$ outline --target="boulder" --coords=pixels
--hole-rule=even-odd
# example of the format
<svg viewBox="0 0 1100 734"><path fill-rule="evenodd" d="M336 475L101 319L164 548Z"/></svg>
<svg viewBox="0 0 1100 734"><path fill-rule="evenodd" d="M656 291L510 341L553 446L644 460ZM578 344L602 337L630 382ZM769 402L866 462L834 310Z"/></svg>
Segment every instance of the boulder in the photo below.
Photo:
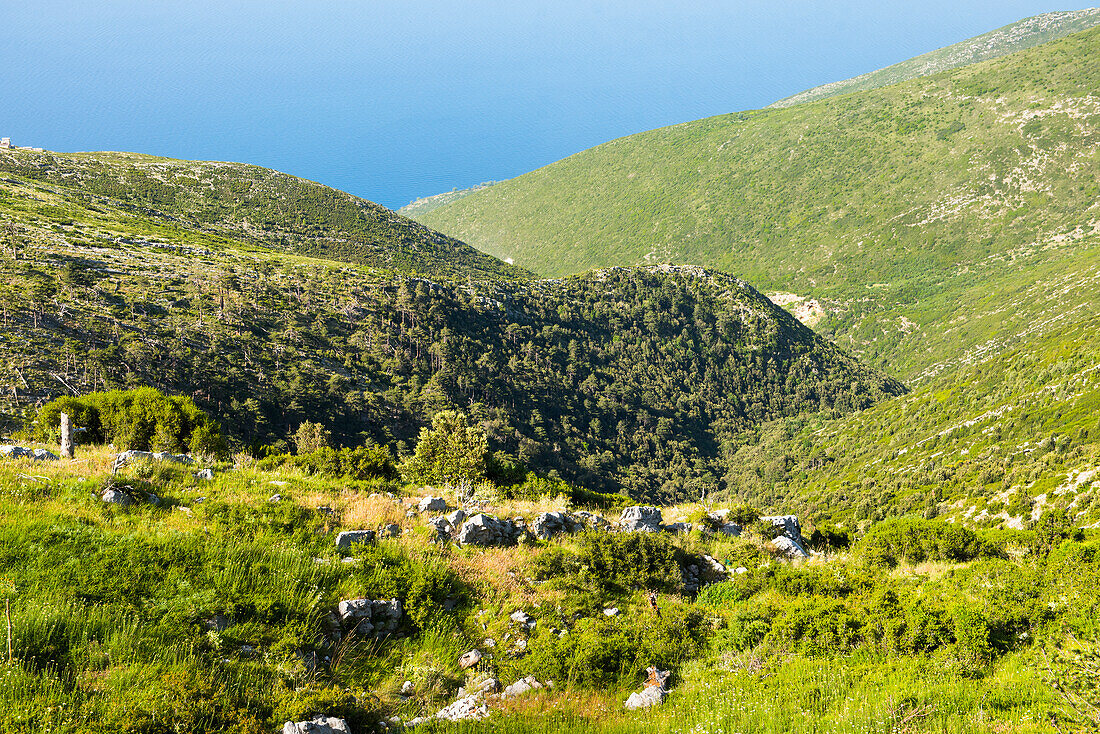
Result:
<svg viewBox="0 0 1100 734"><path fill-rule="evenodd" d="M523 532L523 528L519 526L513 521L500 519L483 513L479 513L468 519L463 525L456 538L459 544L492 547L511 545L515 543Z"/></svg>
<svg viewBox="0 0 1100 734"><path fill-rule="evenodd" d="M515 682L504 688L501 697L506 699L513 698L523 695L531 691L543 688L542 684L538 682L536 678L532 676L528 676Z"/></svg>
<svg viewBox="0 0 1100 734"><path fill-rule="evenodd" d="M691 531L693 526L690 523L679 522L675 523L671 523L664 526L664 528L667 532L678 533L687 533Z"/></svg>
<svg viewBox="0 0 1100 734"><path fill-rule="evenodd" d="M445 499L441 497L429 496L419 500L417 507L420 513L433 512L442 512L448 510L448 505Z"/></svg>
<svg viewBox="0 0 1100 734"><path fill-rule="evenodd" d="M788 559L806 558L810 557L810 553L798 542L784 535L781 535L773 540L772 543L778 551Z"/></svg>
<svg viewBox="0 0 1100 734"><path fill-rule="evenodd" d="M459 664L462 669L468 669L478 664L481 660L482 656L479 650L473 649L463 654L459 659Z"/></svg>
<svg viewBox="0 0 1100 734"><path fill-rule="evenodd" d="M214 480L214 474L213 470L209 468L204 468L194 474L194 478L201 480Z"/></svg>
<svg viewBox="0 0 1100 734"><path fill-rule="evenodd" d="M443 516L438 516L428 520L426 524L434 530L434 539L440 541L446 541L450 539L455 530L454 526Z"/></svg>
<svg viewBox="0 0 1100 734"><path fill-rule="evenodd" d="M624 705L626 709L633 710L655 706L663 703L668 694L667 682L670 676L670 671L661 671L655 667L647 668L648 677L645 687L641 692L632 693Z"/></svg>
<svg viewBox="0 0 1100 734"><path fill-rule="evenodd" d="M446 520L450 523L453 528L458 528L467 517L466 512L460 508L451 513L446 516Z"/></svg>
<svg viewBox="0 0 1100 734"><path fill-rule="evenodd" d="M123 492L115 489L108 489L102 493L101 499L104 503L117 504L124 507L129 505L133 502L130 496Z"/></svg>
<svg viewBox="0 0 1100 734"><path fill-rule="evenodd" d="M349 548L354 544L372 543L375 539L375 532L372 530L355 530L340 532L337 536L335 545L339 548Z"/></svg>
<svg viewBox="0 0 1100 734"><path fill-rule="evenodd" d="M761 522L768 523L780 529L782 535L787 537L803 546L805 542L802 537L799 519L794 515L785 515L783 516L768 516L759 518Z"/></svg>
<svg viewBox="0 0 1100 734"><path fill-rule="evenodd" d="M400 536L402 531L401 526L396 524L390 523L385 526L380 532L380 537L385 538L395 538Z"/></svg>
<svg viewBox="0 0 1100 734"><path fill-rule="evenodd" d="M629 531L657 532L661 529L662 521L662 514L660 509L652 506L634 506L623 509L618 522L622 530Z"/></svg>
<svg viewBox="0 0 1100 734"><path fill-rule="evenodd" d="M294 722L287 721L283 728L283 734L350 734L350 729L344 719L319 715L310 721Z"/></svg>
<svg viewBox="0 0 1100 734"><path fill-rule="evenodd" d="M188 465L194 464L194 460L191 456L183 454L173 454L165 452L152 452L132 450L117 453L114 463L114 468L117 469L132 461L138 460L157 461L165 461Z"/></svg>

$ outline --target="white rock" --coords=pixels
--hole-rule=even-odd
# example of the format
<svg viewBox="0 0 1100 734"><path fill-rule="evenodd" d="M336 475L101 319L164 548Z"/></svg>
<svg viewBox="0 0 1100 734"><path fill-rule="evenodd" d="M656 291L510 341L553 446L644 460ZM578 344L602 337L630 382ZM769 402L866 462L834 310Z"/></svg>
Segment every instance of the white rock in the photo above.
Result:
<svg viewBox="0 0 1100 734"><path fill-rule="evenodd" d="M283 728L283 734L350 734L350 730L347 724L343 719L321 716L320 715L309 721L295 722L286 721Z"/></svg>
<svg viewBox="0 0 1100 734"><path fill-rule="evenodd" d="M478 664L482 658L480 651L476 649L473 649L463 654L459 660L459 664L462 669L467 669Z"/></svg>

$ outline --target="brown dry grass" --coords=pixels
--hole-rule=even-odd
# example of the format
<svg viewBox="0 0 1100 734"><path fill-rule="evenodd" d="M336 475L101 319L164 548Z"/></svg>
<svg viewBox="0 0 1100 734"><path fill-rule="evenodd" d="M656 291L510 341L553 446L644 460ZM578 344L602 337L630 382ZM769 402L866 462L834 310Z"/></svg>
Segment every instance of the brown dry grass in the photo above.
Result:
<svg viewBox="0 0 1100 734"><path fill-rule="evenodd" d="M451 558L450 565L462 581L477 589L492 589L501 594L510 597L522 597L525 603L535 600L535 594L527 580L527 571L534 551L521 546L517 547L479 549L473 552L456 552Z"/></svg>

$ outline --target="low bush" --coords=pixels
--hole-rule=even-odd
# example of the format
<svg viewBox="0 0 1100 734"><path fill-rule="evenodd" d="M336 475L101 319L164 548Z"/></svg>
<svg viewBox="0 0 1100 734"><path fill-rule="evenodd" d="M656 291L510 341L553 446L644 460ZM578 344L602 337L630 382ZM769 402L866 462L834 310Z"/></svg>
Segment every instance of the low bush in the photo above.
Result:
<svg viewBox="0 0 1100 734"><path fill-rule="evenodd" d="M968 561L978 556L983 550L983 545L973 531L958 525L939 520L906 517L889 519L874 525L856 546L855 551L858 557L871 564L892 568L901 562L918 563L925 561Z"/></svg>
<svg viewBox="0 0 1100 734"><path fill-rule="evenodd" d="M609 593L621 593L642 589L677 591L682 583L680 560L683 553L666 534L641 533L609 533L601 531L587 531L578 537L579 548L575 551L565 547L551 547L537 557L534 568L536 579L543 580L553 577L572 575L595 584Z"/></svg>

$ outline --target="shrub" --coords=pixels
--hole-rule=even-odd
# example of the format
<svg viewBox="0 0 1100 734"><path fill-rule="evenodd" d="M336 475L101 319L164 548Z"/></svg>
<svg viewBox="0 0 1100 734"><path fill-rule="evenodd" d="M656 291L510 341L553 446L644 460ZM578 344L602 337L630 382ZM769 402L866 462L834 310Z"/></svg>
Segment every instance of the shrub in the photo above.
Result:
<svg viewBox="0 0 1100 734"><path fill-rule="evenodd" d="M767 640L806 654L823 654L849 650L856 644L862 623L843 601L815 596L807 599L799 599L787 609L785 613L774 620Z"/></svg>
<svg viewBox="0 0 1100 734"><path fill-rule="evenodd" d="M86 428L84 441L90 443L112 443L122 448L138 450L192 451L217 455L224 454L225 444L217 424L198 407L190 397L167 396L152 387L121 391L97 392L78 397L62 397L43 406L28 427L28 433L44 441L58 441L61 412L71 415L77 426Z"/></svg>
<svg viewBox="0 0 1100 734"><path fill-rule="evenodd" d="M574 552L564 548L549 549L535 559L535 577L541 580L556 576L577 575L586 580L593 581L607 591L615 593L641 589L648 589L672 591L678 589L682 581L678 559L682 552L664 534L636 533L610 533L589 530L579 537L580 549Z"/></svg>

